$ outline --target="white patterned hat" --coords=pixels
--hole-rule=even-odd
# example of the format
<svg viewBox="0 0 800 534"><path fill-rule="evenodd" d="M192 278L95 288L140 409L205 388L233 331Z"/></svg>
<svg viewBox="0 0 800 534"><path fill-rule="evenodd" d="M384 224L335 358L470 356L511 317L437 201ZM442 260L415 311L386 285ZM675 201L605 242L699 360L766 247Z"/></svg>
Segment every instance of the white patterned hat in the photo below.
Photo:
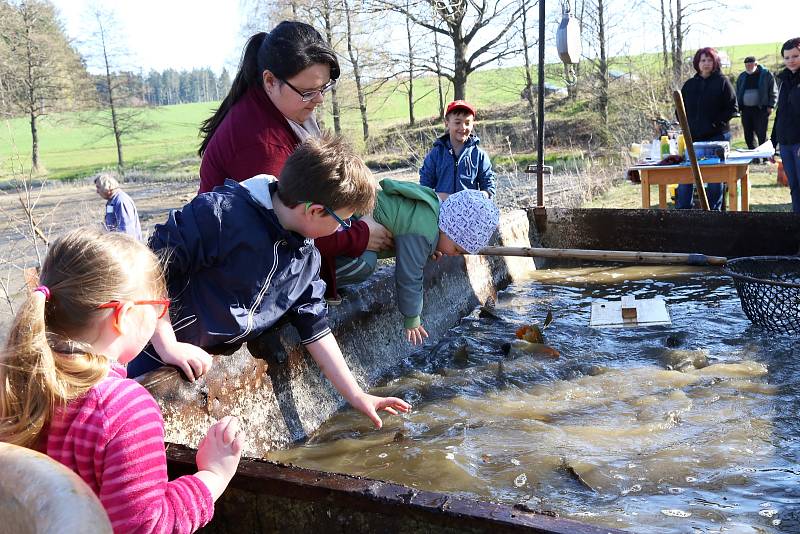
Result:
<svg viewBox="0 0 800 534"><path fill-rule="evenodd" d="M439 218L439 228L458 245L464 249L470 254L476 254L479 250L487 245L499 223L499 210L492 201L485 196L483 192L476 190L468 189L451 194L441 203Z"/></svg>

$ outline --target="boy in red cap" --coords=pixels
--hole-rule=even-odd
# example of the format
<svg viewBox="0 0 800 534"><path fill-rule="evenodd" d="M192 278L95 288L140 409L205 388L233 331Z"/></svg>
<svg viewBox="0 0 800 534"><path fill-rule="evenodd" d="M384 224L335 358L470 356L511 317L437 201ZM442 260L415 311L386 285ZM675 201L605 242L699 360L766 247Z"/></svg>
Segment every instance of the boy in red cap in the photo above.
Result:
<svg viewBox="0 0 800 534"><path fill-rule="evenodd" d="M455 100L447 106L444 124L448 132L436 140L431 150L426 156L422 167L419 172L421 185L434 189L441 200L446 199L449 195L465 189L481 190L489 199L495 195L495 178L488 155L478 147L480 139L472 133L476 121L475 107L463 100Z"/></svg>

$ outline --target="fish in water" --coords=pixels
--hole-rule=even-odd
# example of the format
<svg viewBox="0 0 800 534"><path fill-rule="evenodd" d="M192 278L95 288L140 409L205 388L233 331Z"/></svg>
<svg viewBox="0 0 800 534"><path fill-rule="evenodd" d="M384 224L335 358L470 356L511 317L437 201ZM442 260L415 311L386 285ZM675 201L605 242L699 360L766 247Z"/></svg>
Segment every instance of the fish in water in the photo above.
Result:
<svg viewBox="0 0 800 534"><path fill-rule="evenodd" d="M531 343L542 344L544 343L543 331L552 323L553 318L552 311L548 311L544 323L541 327L536 323L528 325L525 325L516 330L515 334L517 339L524 340Z"/></svg>

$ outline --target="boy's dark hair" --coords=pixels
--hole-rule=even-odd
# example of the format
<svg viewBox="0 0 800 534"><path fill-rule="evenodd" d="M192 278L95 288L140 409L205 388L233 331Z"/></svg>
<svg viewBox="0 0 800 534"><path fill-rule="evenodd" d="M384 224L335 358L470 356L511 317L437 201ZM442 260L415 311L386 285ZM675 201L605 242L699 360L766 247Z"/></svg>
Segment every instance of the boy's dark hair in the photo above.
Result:
<svg viewBox="0 0 800 534"><path fill-rule="evenodd" d="M334 210L345 208L353 209L357 213L370 213L374 206L376 194L376 185L371 172L355 151L341 136L326 134L319 138L309 138L292 153L286 161L279 177L278 186L278 196L285 205L292 207L301 202L309 201L326 206Z"/></svg>
<svg viewBox="0 0 800 534"><path fill-rule="evenodd" d="M795 48L800 49L800 37L796 37L788 40L782 45L781 52L780 52L782 56L785 51Z"/></svg>
<svg viewBox="0 0 800 534"><path fill-rule="evenodd" d="M473 116L474 118L474 114L470 110L463 108L455 108L455 109L445 114L445 120L453 116L464 116L462 117Z"/></svg>

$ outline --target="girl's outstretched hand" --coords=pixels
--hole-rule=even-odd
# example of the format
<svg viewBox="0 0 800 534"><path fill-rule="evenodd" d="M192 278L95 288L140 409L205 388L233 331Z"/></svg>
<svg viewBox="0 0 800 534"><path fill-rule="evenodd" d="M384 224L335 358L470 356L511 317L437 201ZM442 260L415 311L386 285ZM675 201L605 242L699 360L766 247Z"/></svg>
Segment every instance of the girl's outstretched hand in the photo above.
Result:
<svg viewBox="0 0 800 534"><path fill-rule="evenodd" d="M424 344L424 339L428 338L428 334L422 325L415 328L405 329L405 336L408 342L412 343L413 345Z"/></svg>
<svg viewBox="0 0 800 534"><path fill-rule="evenodd" d="M176 341L175 343L169 344L163 354L159 353L164 363L178 367L184 374L188 380L192 382L196 379L201 377L211 368L213 361L211 355L201 348L190 344Z"/></svg>
<svg viewBox="0 0 800 534"><path fill-rule="evenodd" d="M196 476L205 483L215 500L221 495L236 471L244 444L246 438L244 432L239 429L238 418L227 415L212 425L199 445L196 460L199 471Z"/></svg>
<svg viewBox="0 0 800 534"><path fill-rule="evenodd" d="M397 415L400 413L408 413L411 409L411 405L400 398L392 397L380 397L363 393L351 402L354 408L355 408L363 413L372 420L377 429L382 428L382 421L377 412L381 410L385 411L393 415Z"/></svg>

